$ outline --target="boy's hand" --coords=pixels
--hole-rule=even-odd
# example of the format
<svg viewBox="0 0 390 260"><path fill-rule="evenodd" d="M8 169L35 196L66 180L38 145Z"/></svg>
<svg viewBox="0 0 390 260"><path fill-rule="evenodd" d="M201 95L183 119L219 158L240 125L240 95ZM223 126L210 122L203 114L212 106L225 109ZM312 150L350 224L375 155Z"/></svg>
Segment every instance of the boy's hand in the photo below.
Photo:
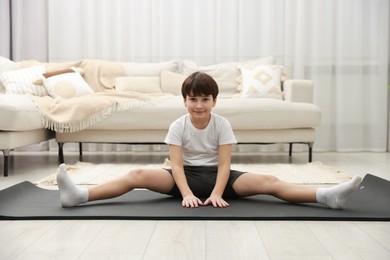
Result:
<svg viewBox="0 0 390 260"><path fill-rule="evenodd" d="M204 203L203 205L206 206L211 204L215 207L219 207L224 208L228 207L229 205L221 196L215 195L212 194Z"/></svg>
<svg viewBox="0 0 390 260"><path fill-rule="evenodd" d="M188 195L184 197L183 196L182 205L183 207L190 208L198 207L199 205L203 205L203 203L200 199L193 195Z"/></svg>

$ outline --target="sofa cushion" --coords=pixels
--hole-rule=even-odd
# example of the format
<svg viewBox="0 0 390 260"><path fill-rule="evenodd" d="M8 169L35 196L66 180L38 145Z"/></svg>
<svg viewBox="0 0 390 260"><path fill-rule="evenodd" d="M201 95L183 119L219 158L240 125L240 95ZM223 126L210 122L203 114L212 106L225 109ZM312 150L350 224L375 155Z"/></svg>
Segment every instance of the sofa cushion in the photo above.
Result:
<svg viewBox="0 0 390 260"><path fill-rule="evenodd" d="M264 98L262 99L251 98L247 99L241 98L218 98L216 106L213 111L227 118L231 123L234 130L271 129L284 129L316 127L320 125L321 115L319 108L313 104L307 103L294 103L281 100ZM176 119L187 112L180 95L160 100L155 103L147 104L136 109L122 112L113 112L110 117L88 128L98 130L117 130L168 129L169 125ZM9 131L23 131L43 128L40 115L38 110L34 103L25 95L0 94L0 130Z"/></svg>
<svg viewBox="0 0 390 260"><path fill-rule="evenodd" d="M258 59L239 62L229 62L206 66L201 66L192 61L187 60L183 61L183 74L188 75L194 72L199 71L206 73L213 77L217 83L220 89L220 93L219 96L224 97L230 97L234 94L238 93L237 86L238 88L238 82L237 80L240 76L239 66L243 66L254 67L258 65L274 64L274 58L270 56L262 58Z"/></svg>
<svg viewBox="0 0 390 260"><path fill-rule="evenodd" d="M126 111L120 112L113 112L110 117L102 121L87 128L88 129L109 130L112 129L119 130L150 129L168 129L169 125L176 119L188 111L184 106L183 98L180 96L171 96L173 97L166 98L146 104L140 107Z"/></svg>
<svg viewBox="0 0 390 260"><path fill-rule="evenodd" d="M118 91L132 91L144 93L162 93L161 87L160 84L160 77L156 76L131 76L127 77L119 77L115 78L115 89Z"/></svg>
<svg viewBox="0 0 390 260"><path fill-rule="evenodd" d="M47 95L46 89L41 85L33 84L33 81L44 73L45 69L43 65L35 66L34 67L15 70L5 72L1 74L0 78L4 85L6 90L6 94L23 94L30 93L34 95L43 96Z"/></svg>
<svg viewBox="0 0 390 260"><path fill-rule="evenodd" d="M252 98L248 99L238 98L218 98L216 106L213 111L218 114L225 117L231 122L233 129L247 130L256 129L280 129L301 128L314 127L319 126L321 117L320 111L318 107L312 104L304 103L292 103L281 100L273 99L258 99ZM168 129L169 125L176 119L187 112L181 96L176 96L161 100L156 103L143 106L131 111L115 112L108 118L88 128L89 129L102 130L117 129L115 130L138 129Z"/></svg>
<svg viewBox="0 0 390 260"><path fill-rule="evenodd" d="M226 117L231 122L233 129L241 130L264 129L280 129L303 128L316 127L320 125L321 119L321 111L316 105L309 103L294 103L276 99L260 98L251 98L247 99L243 98L223 98L218 100L214 112Z"/></svg>
<svg viewBox="0 0 390 260"><path fill-rule="evenodd" d="M35 104L31 100L31 99L24 95L12 94L0 94L0 131L22 131L39 129L43 128L43 123L42 125L40 114Z"/></svg>
<svg viewBox="0 0 390 260"><path fill-rule="evenodd" d="M242 83L239 88L241 91L240 96L244 98L271 98L282 99L281 82L282 66L276 65L259 65L252 69L248 69L244 67L240 67L242 78Z"/></svg>

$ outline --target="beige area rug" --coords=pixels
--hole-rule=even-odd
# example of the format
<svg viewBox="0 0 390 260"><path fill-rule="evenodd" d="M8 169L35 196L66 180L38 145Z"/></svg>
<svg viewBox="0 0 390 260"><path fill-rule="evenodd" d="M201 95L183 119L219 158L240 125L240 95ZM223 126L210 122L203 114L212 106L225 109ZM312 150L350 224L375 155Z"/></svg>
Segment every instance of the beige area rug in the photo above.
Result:
<svg viewBox="0 0 390 260"><path fill-rule="evenodd" d="M249 172L273 175L278 177L279 179L298 184L311 185L324 185L337 184L351 179L350 175L342 171L326 165L318 161L306 164L232 164L231 168L237 170ZM132 169L141 168L169 168L169 162L159 164L95 164L84 162L78 162L74 165L67 165L68 174L75 183L82 186L96 185L127 173ZM47 189L58 189L56 179L56 172L34 183L40 187Z"/></svg>

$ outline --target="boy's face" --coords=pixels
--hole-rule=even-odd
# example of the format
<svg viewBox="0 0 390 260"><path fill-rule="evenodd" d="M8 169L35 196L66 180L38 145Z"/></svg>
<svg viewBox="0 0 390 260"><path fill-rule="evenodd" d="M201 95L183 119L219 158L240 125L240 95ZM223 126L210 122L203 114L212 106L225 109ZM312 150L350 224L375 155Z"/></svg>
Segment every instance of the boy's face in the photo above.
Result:
<svg viewBox="0 0 390 260"><path fill-rule="evenodd" d="M194 119L208 119L210 115L212 109L216 104L216 100L213 99L212 95L204 96L197 96L187 95L185 100L184 101L185 106L192 117Z"/></svg>

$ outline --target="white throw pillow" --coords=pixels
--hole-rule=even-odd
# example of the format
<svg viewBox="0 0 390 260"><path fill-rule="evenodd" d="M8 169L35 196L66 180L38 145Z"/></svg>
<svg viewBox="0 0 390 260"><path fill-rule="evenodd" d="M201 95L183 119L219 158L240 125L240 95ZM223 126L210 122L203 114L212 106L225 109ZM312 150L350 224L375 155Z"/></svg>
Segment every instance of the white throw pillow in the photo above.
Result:
<svg viewBox="0 0 390 260"><path fill-rule="evenodd" d="M43 74L41 78L43 86L47 89L47 91L51 97L58 99L68 99L74 97L90 94L95 92L92 89L80 74L75 67L71 69L68 69L59 71L51 72Z"/></svg>
<svg viewBox="0 0 390 260"><path fill-rule="evenodd" d="M160 77L156 76L149 76L151 77L143 76L131 76L129 77L119 77L115 78L115 89L118 91L132 91L144 93L162 93L162 91L160 85Z"/></svg>
<svg viewBox="0 0 390 260"><path fill-rule="evenodd" d="M0 75L5 72L13 70L21 69L21 65L20 62L15 62L7 58L3 57L0 56ZM5 93L6 91L4 86L1 80L0 81L0 93Z"/></svg>
<svg viewBox="0 0 390 260"><path fill-rule="evenodd" d="M242 89L240 95L241 97L246 98L251 97L256 98L260 97L265 98L269 98L282 99L281 83L281 79L283 67L278 65L261 65L249 70L245 67L240 67L241 72L242 76Z"/></svg>
<svg viewBox="0 0 390 260"><path fill-rule="evenodd" d="M171 93L175 95L182 95L181 91L182 85L184 81L188 76L173 72L169 71L162 71L161 74L161 83L162 91L165 93Z"/></svg>
<svg viewBox="0 0 390 260"><path fill-rule="evenodd" d="M0 74L4 72L10 71L13 70L21 69L21 63L19 62L15 62L7 58L0 56Z"/></svg>
<svg viewBox="0 0 390 260"><path fill-rule="evenodd" d="M239 75L239 71L237 67L238 63L232 62L215 64L215 65L204 66L200 66L195 63L191 61L185 60L183 63L183 74L188 75L198 71L209 74L215 80L218 85L220 91L219 96L224 97L233 95L236 91L237 84L236 79Z"/></svg>
<svg viewBox="0 0 390 260"><path fill-rule="evenodd" d="M6 94L23 94L30 93L39 96L43 96L47 95L47 91L42 85L38 85L33 83L34 79L35 79L45 73L45 69L43 65L39 66L36 66L28 68L21 69L9 71L5 72L1 74L1 80L6 90Z"/></svg>

